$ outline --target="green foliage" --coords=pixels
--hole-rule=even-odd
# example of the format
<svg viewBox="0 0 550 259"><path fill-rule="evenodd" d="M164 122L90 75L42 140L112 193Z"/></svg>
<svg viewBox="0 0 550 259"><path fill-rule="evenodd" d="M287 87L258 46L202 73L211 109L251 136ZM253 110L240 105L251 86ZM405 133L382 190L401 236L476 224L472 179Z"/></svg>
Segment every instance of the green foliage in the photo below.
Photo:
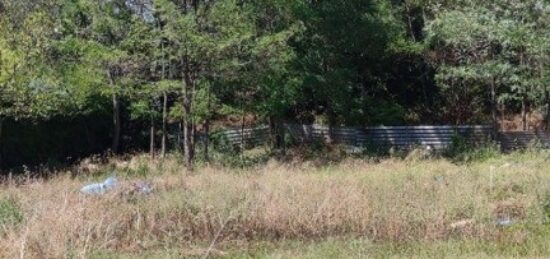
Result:
<svg viewBox="0 0 550 259"><path fill-rule="evenodd" d="M15 225L23 221L23 215L19 207L14 199L10 198L1 198L0 201L0 230L1 230L8 226Z"/></svg>
<svg viewBox="0 0 550 259"><path fill-rule="evenodd" d="M454 161L459 163L466 162L475 162L484 161L499 156L501 152L499 146L494 143L490 142L482 145L478 145L474 143L469 142L468 139L463 137L459 135L455 135L450 146L445 150L444 155L445 156Z"/></svg>
<svg viewBox="0 0 550 259"><path fill-rule="evenodd" d="M545 195L543 199L543 204L542 204L544 216L546 217L546 224L550 224L550 193L549 193Z"/></svg>
<svg viewBox="0 0 550 259"><path fill-rule="evenodd" d="M496 91L495 103L516 103L520 101L534 103L546 102L543 92L548 90L548 81L544 79L547 69L548 45L542 41L548 42L548 32L540 30L548 24L547 18L550 11L548 4L541 1L533 0L531 1L493 1L480 3L474 2L465 2L458 6L443 6L436 17L428 22L426 29L427 34L426 42L437 55L432 60L439 69L435 78L438 84L445 89L451 89L446 93L448 103L455 103L459 109L448 109L447 114L463 115L458 121L465 122L464 117L474 118L479 114L486 113L483 103L491 91ZM465 114L461 106L473 102L479 110Z"/></svg>
<svg viewBox="0 0 550 259"><path fill-rule="evenodd" d="M544 0L481 1L461 0L434 1L430 0L360 0L338 1L272 0L245 2L236 0L194 1L156 0L147 1L105 0L54 0L20 1L7 0L0 6L0 119L30 122L51 121L60 117L68 120L100 113L120 126L119 116L124 125L164 124L168 127L182 121L191 128L202 129L201 124L224 121L229 117L254 115L257 123L280 124L290 120L307 122L322 121L328 124L360 126L429 123L487 123L500 111L511 113L536 109L545 115L546 124L550 125L550 88L548 76L550 49L550 5ZM131 142L137 142L145 129L131 129Z"/></svg>

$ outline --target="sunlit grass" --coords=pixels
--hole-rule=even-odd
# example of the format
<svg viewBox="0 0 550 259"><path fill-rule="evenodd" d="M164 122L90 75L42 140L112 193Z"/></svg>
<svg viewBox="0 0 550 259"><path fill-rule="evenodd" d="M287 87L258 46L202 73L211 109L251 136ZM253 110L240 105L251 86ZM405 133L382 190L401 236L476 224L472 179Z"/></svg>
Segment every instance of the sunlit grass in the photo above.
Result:
<svg viewBox="0 0 550 259"><path fill-rule="evenodd" d="M307 162L282 163L271 161L263 165L243 169L203 166L192 172L185 171L175 157L153 163L145 156L137 156L124 161L115 158L107 164L84 170L75 178L63 173L50 180L30 180L21 185L13 183L3 185L0 191L1 201L10 201L6 215L18 215L17 220L1 220L0 257L10 258L19 257L89 257L108 258L115 257L174 258L188 256L266 257L270 258L397 257L439 258L443 257L528 256L550 256L550 247L546 241L550 235L547 206L550 195L549 153L529 152L489 158L482 162L455 164L443 159L415 160L388 159L375 163L360 159L348 159L338 163L320 166ZM115 170L123 187L99 197L86 197L77 192L83 184L112 175ZM131 193L126 187L137 178L154 183L155 191L149 195ZM511 226L499 226L498 221L504 215L512 221Z"/></svg>

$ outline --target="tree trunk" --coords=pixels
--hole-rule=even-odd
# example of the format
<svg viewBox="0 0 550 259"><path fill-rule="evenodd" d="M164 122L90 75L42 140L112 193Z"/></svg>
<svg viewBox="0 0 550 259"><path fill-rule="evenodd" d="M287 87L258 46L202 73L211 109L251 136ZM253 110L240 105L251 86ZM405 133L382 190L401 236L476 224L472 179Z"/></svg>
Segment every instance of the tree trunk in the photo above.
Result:
<svg viewBox="0 0 550 259"><path fill-rule="evenodd" d="M178 124L177 145L178 149L183 152L181 153L184 154L184 142L183 138L184 126L183 120L178 123Z"/></svg>
<svg viewBox="0 0 550 259"><path fill-rule="evenodd" d="M191 141L192 135L192 126L190 122L185 119L184 124L184 146L185 162L186 166L188 169L192 169L193 167L192 143Z"/></svg>
<svg viewBox="0 0 550 259"><path fill-rule="evenodd" d="M113 116L113 136L111 150L114 154L117 154L119 150L120 134L121 130L120 113L120 105L118 97L115 90L115 84L114 79L110 71L108 71L108 74L109 82L111 86L112 94Z"/></svg>
<svg viewBox="0 0 550 259"><path fill-rule="evenodd" d="M0 173L2 170L2 162L3 146L2 136L3 124L3 120L4 120L1 116L0 118Z"/></svg>
<svg viewBox="0 0 550 259"><path fill-rule="evenodd" d="M195 122L192 123L191 141L191 156L194 160L196 153L196 138L197 126Z"/></svg>
<svg viewBox="0 0 550 259"><path fill-rule="evenodd" d="M191 86L193 83L188 72L184 73L183 99L184 121L183 120L184 136L184 143L185 163L188 170L193 170L194 154L194 128L192 116L192 99L193 99Z"/></svg>
<svg viewBox="0 0 550 259"><path fill-rule="evenodd" d="M209 137L210 131L210 119L206 119L204 123L205 138L204 141L204 158L206 162L210 162L209 153L210 135Z"/></svg>
<svg viewBox="0 0 550 259"><path fill-rule="evenodd" d="M407 14L408 24L411 36L413 40L413 42L416 42L416 38L413 26L412 24L411 11L408 4L406 3L405 2L405 6Z"/></svg>
<svg viewBox="0 0 550 259"><path fill-rule="evenodd" d="M546 106L545 123L545 131L549 131L550 129L550 91L548 88L548 84L545 84L544 89L545 87L545 102ZM545 72L544 67L544 59L542 59L539 64L540 68L539 67L540 72L540 76L541 82L544 82L545 75L544 72ZM541 54L544 53L541 45ZM544 54L540 56L544 57Z"/></svg>
<svg viewBox="0 0 550 259"><path fill-rule="evenodd" d="M212 106L212 99L211 101L212 89L211 84L208 84L207 106L207 114L206 118L204 122L205 137L204 142L204 160L207 162L211 161L210 160L209 155L210 135L210 122L212 111L211 112Z"/></svg>
<svg viewBox="0 0 550 259"><path fill-rule="evenodd" d="M521 109L522 125L522 129L523 131L527 131L528 127L527 122L527 107L526 98L525 94L523 94L521 104Z"/></svg>
<svg viewBox="0 0 550 259"><path fill-rule="evenodd" d="M244 111L243 111L241 119L241 139L240 143L241 151L241 156L243 156L245 147L244 131L245 127L245 116Z"/></svg>
<svg viewBox="0 0 550 259"><path fill-rule="evenodd" d="M498 115L497 107L496 94L495 80L494 76L491 80L491 112L493 127L493 131L494 136L496 136L496 132L497 134L499 130Z"/></svg>
<svg viewBox="0 0 550 259"><path fill-rule="evenodd" d="M112 96L113 108L113 136L112 145L111 149L113 153L117 154L119 151L120 133L121 131L120 112L120 104L117 96L114 92Z"/></svg>
<svg viewBox="0 0 550 259"><path fill-rule="evenodd" d="M161 157L165 159L166 154L167 136L167 117L168 119L167 110L168 103L167 98L167 94L165 90L163 93L163 100L162 129L161 149Z"/></svg>
<svg viewBox="0 0 550 259"><path fill-rule="evenodd" d="M549 131L550 129L550 92L547 87L545 90L545 113L546 111L544 122L545 120L545 131Z"/></svg>
<svg viewBox="0 0 550 259"><path fill-rule="evenodd" d="M274 149L278 149L283 147L283 135L282 137L278 118L271 116L269 119L270 128L271 136L272 134L271 141L272 145Z"/></svg>
<svg viewBox="0 0 550 259"><path fill-rule="evenodd" d="M285 134L284 123L282 119L278 119L277 122L277 128L280 144L282 147L282 155L285 156L286 154L286 149Z"/></svg>
<svg viewBox="0 0 550 259"><path fill-rule="evenodd" d="M328 121L328 129L327 142L328 144L332 144L334 142L333 135L333 130L335 122L335 114L332 108L329 105L327 113Z"/></svg>
<svg viewBox="0 0 550 259"><path fill-rule="evenodd" d="M522 91L523 91L522 95L521 106L522 128L523 131L526 131L528 129L527 120L527 98L526 93L527 89L523 88ZM523 51L521 51L520 54L520 64L523 68L524 64L524 60Z"/></svg>
<svg viewBox="0 0 550 259"><path fill-rule="evenodd" d="M161 150L161 157L165 159L166 153L167 137L167 133L168 103L168 94L166 88L163 92L163 99L162 120L162 129ZM162 63L161 80L165 81L166 71L166 67L164 51L164 42L161 38L161 43ZM160 23L159 26L160 28Z"/></svg>
<svg viewBox="0 0 550 259"><path fill-rule="evenodd" d="M154 118L152 115L150 118L150 155L151 159L155 159L155 129Z"/></svg>
<svg viewBox="0 0 550 259"><path fill-rule="evenodd" d="M505 104L501 103L499 106L500 115L500 119L503 123L505 121L506 117L506 108ZM506 131L507 129L506 130L505 125L504 123L500 129L502 131Z"/></svg>

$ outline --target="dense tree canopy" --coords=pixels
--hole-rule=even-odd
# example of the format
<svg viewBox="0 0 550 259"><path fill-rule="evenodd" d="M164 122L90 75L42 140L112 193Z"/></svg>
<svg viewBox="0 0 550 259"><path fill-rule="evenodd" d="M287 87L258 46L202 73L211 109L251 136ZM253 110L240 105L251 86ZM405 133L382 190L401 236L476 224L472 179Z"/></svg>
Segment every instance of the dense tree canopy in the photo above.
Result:
<svg viewBox="0 0 550 259"><path fill-rule="evenodd" d="M155 155L156 139L160 135L162 154L166 153L169 129L179 126L183 136L183 147L188 166L193 166L196 132L209 134L211 122L224 122L228 118L241 118L243 125L246 117L252 115L257 123L268 123L278 132L284 122L292 121L361 126L370 125L437 123L497 123L502 114L522 114L523 128L528 129L526 113L537 111L544 116L546 125L550 124L550 81L548 77L550 48L550 4L543 0L508 0L484 1L460 0L360 0L338 1L275 0L253 1L225 0L50 0L29 1L0 0L0 156L5 153L1 140L14 137L2 135L3 121L42 123L57 120L84 119L94 115L112 120L110 151L119 152L135 146L124 140L124 135L148 135L151 154ZM87 131L93 120L84 125Z"/></svg>

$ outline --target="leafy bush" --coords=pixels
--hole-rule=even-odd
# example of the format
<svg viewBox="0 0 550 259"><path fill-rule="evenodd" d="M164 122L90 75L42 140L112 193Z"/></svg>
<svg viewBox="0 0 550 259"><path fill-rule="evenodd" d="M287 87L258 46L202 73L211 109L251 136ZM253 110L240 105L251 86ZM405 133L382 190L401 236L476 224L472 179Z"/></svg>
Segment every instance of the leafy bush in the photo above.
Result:
<svg viewBox="0 0 550 259"><path fill-rule="evenodd" d="M546 218L546 223L549 224L550 224L550 192L546 194L543 200L543 211Z"/></svg>
<svg viewBox="0 0 550 259"><path fill-rule="evenodd" d="M390 144L388 143L381 143L370 141L368 141L363 144L364 155L371 157L386 157L391 155L392 153L392 149Z"/></svg>
<svg viewBox="0 0 550 259"><path fill-rule="evenodd" d="M451 145L445 150L444 155L452 160L456 162L462 162L483 161L492 158L497 157L501 153L499 148L497 144L493 142L488 142L481 144L476 144L471 142L466 138L459 135L455 135L452 140Z"/></svg>
<svg viewBox="0 0 550 259"><path fill-rule="evenodd" d="M210 140L211 143L217 152L230 154L236 152L238 148L233 145L232 144L222 130L218 132L211 133Z"/></svg>
<svg viewBox="0 0 550 259"><path fill-rule="evenodd" d="M11 198L4 198L0 199L0 230L4 226L10 225L14 225L19 223L23 220L23 216L21 211L15 200Z"/></svg>

